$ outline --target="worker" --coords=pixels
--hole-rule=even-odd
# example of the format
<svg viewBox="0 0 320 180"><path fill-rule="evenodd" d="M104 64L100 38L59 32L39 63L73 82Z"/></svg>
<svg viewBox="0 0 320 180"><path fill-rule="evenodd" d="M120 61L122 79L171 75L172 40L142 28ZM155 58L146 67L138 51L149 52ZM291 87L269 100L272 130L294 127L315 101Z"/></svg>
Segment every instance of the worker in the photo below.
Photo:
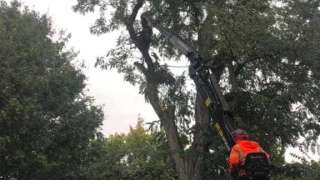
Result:
<svg viewBox="0 0 320 180"><path fill-rule="evenodd" d="M232 147L228 161L229 165L229 170L233 178L237 180L268 180L269 172L269 167L270 155L264 151L260 145L256 141L249 140L249 136L247 132L241 129L236 129L232 134L233 139L236 144Z"/></svg>

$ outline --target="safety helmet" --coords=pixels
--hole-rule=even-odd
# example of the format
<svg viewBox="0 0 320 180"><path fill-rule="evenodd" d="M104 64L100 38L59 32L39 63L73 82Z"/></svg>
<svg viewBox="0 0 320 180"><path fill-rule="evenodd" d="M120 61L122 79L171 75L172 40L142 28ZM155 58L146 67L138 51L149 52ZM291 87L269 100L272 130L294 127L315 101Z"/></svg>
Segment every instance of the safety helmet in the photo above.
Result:
<svg viewBox="0 0 320 180"><path fill-rule="evenodd" d="M232 132L232 134L233 139L236 143L237 140L244 140L249 139L249 135L248 134L245 130L241 129L238 129Z"/></svg>

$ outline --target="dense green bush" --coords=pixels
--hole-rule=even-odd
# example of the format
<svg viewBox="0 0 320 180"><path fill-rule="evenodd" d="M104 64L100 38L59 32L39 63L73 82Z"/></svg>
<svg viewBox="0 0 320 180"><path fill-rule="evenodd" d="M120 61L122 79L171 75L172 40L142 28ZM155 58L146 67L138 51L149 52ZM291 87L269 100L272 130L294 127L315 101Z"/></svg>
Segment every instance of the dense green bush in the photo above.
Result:
<svg viewBox="0 0 320 180"><path fill-rule="evenodd" d="M6 179L15 178L20 180L37 179L79 179L79 169L89 141L95 137L103 118L100 108L93 106L91 98L82 93L85 86L85 75L71 63L75 55L74 53L65 49L65 40L52 41L54 33L49 18L30 10L21 8L16 1L9 5L0 0L0 179Z"/></svg>

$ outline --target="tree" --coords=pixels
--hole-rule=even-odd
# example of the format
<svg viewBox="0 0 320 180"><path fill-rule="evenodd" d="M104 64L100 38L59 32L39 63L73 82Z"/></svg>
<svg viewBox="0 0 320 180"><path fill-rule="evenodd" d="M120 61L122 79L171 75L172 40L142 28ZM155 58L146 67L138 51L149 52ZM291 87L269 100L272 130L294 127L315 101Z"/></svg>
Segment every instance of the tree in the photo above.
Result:
<svg viewBox="0 0 320 180"><path fill-rule="evenodd" d="M319 162L315 162L314 161L307 163L308 162L301 163L297 163L289 164L286 168L282 173L282 175L276 176L274 176L273 180L312 180L319 179L320 176L319 171Z"/></svg>
<svg viewBox="0 0 320 180"><path fill-rule="evenodd" d="M99 10L101 15L91 28L91 32L97 35L117 30L124 31L118 40L118 46L108 52L106 57L98 58L97 65L103 68L116 68L119 72L124 74L125 80L140 86L141 93L145 95L146 99L152 106L159 118L166 135L179 179L203 179L212 168L212 163L206 164L205 160L207 155L223 159L223 150L222 143L208 131L209 123L207 114L201 99L197 96L195 106L194 126L190 128L183 126L193 120L193 101L191 97L192 93L185 87L186 78L184 74L176 77L166 63L179 59L180 54L170 46L161 35L154 33L138 15L151 11L158 23L178 34L193 45L207 61L210 68L215 74L232 109L235 119L232 125L248 130L255 138L259 139L265 148L272 152L277 162L283 162L283 154L287 145L294 145L298 137L305 137L309 144L319 136L319 74L317 70L320 64L318 60L319 56L319 1L268 0L264 1L246 0L215 1L209 0L134 0L126 1L122 0L102 1L79 0L73 8L83 14ZM182 137L191 134L188 149L182 141ZM141 58L135 58L137 51L141 54ZM219 161L213 163L218 166ZM214 153L210 155L209 150Z"/></svg>
<svg viewBox="0 0 320 180"><path fill-rule="evenodd" d="M80 166L82 162L82 157L90 140L96 136L98 128L101 124L103 117L101 109L92 105L92 99L83 93L85 86L85 77L81 70L72 65L71 61L76 56L73 52L65 49L66 38L55 41L51 40L54 35L49 18L44 15L42 16L28 8L22 9L16 1L9 5L0 0L0 74L1 78L0 87L0 179L78 179Z"/></svg>
<svg viewBox="0 0 320 180"><path fill-rule="evenodd" d="M92 141L89 150L88 158L88 163L84 168L84 172L86 179L97 179L120 180L130 179L131 180L148 180L152 179L161 180L166 180L175 179L175 172L173 167L172 159L168 156L169 151L163 132L149 132L143 128L143 121L138 121L137 125L133 128L131 127L128 134L115 134L108 137L108 138Z"/></svg>

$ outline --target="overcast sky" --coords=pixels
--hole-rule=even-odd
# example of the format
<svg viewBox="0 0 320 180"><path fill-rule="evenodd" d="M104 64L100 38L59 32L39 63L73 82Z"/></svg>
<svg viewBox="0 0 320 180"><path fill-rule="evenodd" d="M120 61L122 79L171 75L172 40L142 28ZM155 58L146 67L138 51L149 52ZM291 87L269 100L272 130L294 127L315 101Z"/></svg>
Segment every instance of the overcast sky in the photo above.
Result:
<svg viewBox="0 0 320 180"><path fill-rule="evenodd" d="M116 33L100 36L90 35L89 28L95 19L95 15L89 14L84 16L74 12L73 13L72 6L76 4L76 0L19 0L22 4L26 5L30 8L43 14L48 14L52 19L53 25L56 30L66 30L66 32L71 33L72 36L68 45L78 51L79 51L79 55L77 59L81 62L83 60L87 66L84 70L87 77L87 94L95 98L95 104L100 105L104 105L103 107L105 118L102 129L104 134L108 135L117 132L127 132L130 125L135 125L136 122L139 115L147 121L157 120L157 118L150 105L145 103L143 96L138 94L138 88L133 86L126 82L124 82L122 76L117 73L94 68L95 58L102 55L106 54L107 50L114 46L117 37ZM5 1L9 2L12 0L7 0Z"/></svg>

